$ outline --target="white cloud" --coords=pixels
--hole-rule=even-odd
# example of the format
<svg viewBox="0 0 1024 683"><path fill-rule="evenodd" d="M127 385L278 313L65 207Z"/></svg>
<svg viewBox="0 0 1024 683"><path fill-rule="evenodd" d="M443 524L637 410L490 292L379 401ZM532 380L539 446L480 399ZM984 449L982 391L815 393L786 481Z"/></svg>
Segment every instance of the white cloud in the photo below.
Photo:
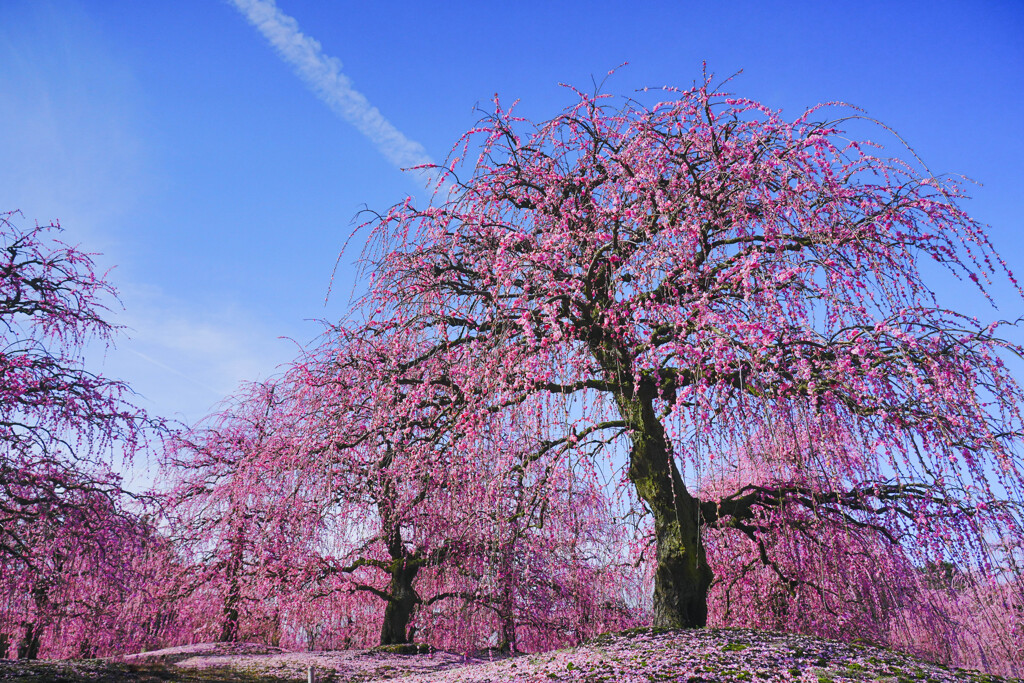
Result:
<svg viewBox="0 0 1024 683"><path fill-rule="evenodd" d="M232 306L212 306L179 299L155 287L126 284L120 287L125 310L110 316L111 320L125 329L111 350L93 349L88 363L106 376L128 380L132 389L139 394L136 402L150 413L192 424L208 414L226 397L236 392L242 382L266 379L297 354L295 343L281 338L251 314Z"/></svg>
<svg viewBox="0 0 1024 683"><path fill-rule="evenodd" d="M282 13L273 0L232 0L233 4L264 36L307 85L344 120L354 126L375 145L379 152L390 162L401 169L431 163L430 158L421 144L409 139L387 120L360 92L353 88L351 81L342 71L342 65L340 61L323 53L319 42L301 32L295 19ZM421 178L432 179L431 173L420 172Z"/></svg>
<svg viewBox="0 0 1024 683"><path fill-rule="evenodd" d="M117 242L104 227L132 214L151 190L153 181L151 161L139 124L143 89L129 68L108 51L88 17L72 6L59 12L40 2L37 16L21 25L0 26L0 159L0 211L19 209L23 212L22 226L57 220L70 228L63 238L72 244L86 243L89 251L115 252Z"/></svg>
<svg viewBox="0 0 1024 683"><path fill-rule="evenodd" d="M295 342L281 338L256 316L236 306L206 303L193 299L186 301L155 286L126 283L119 287L125 310L113 305L108 320L125 328L111 347L96 343L86 350L85 367L105 377L127 381L134 394L128 400L150 414L191 426L215 411L226 398L236 393L243 382L266 379L276 374L298 354ZM130 490L141 491L153 485L158 474L159 446L155 441L147 451L138 453L133 462L120 464ZM306 330L292 329L292 333L300 336Z"/></svg>

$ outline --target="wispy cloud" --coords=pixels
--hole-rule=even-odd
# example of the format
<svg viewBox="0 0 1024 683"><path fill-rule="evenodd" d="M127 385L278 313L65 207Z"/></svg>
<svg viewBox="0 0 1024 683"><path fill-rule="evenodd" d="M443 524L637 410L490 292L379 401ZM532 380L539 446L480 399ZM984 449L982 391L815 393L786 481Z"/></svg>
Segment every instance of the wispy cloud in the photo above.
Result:
<svg viewBox="0 0 1024 683"><path fill-rule="evenodd" d="M110 321L125 328L111 348L101 345L91 348L87 366L108 377L127 380L138 395L132 400L150 413L192 424L211 412L222 399L235 393L243 381L266 379L280 372L296 351L296 344L275 334L258 315L228 303L191 296L187 299L153 285L121 282L120 287L124 310L112 305ZM312 324L297 324L281 331L303 338L311 335Z"/></svg>
<svg viewBox="0 0 1024 683"><path fill-rule="evenodd" d="M342 63L337 59L323 54L320 42L302 33L295 19L281 12L274 0L231 0L234 5L263 35L306 84L343 119L354 126L371 141L386 159L400 169L430 163L430 158L421 144L408 138L391 124L367 98L353 87L351 81L342 71ZM430 179L431 174L424 172L420 176Z"/></svg>

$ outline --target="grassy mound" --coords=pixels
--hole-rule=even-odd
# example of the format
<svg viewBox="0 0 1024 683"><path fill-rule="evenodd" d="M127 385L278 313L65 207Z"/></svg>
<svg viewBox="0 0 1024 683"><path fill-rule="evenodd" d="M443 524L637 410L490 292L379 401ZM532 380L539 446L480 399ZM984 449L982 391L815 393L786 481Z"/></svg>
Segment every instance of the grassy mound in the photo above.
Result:
<svg viewBox="0 0 1024 683"><path fill-rule="evenodd" d="M891 683L943 683L952 682L993 683L1019 680L930 664L905 654L867 645L849 644L812 637L746 629L666 630L647 628L598 637L579 647L456 669L440 674L403 677L403 683L500 683L514 681L585 681L589 683L643 683L661 681L677 681L683 683L722 683L738 681L829 683L872 681Z"/></svg>

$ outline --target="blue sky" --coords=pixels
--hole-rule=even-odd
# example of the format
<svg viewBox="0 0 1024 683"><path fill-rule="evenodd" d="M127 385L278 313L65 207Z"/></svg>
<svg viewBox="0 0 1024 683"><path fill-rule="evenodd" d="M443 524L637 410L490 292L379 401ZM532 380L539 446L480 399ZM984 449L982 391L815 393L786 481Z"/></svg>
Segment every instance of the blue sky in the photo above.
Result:
<svg viewBox="0 0 1024 683"><path fill-rule="evenodd" d="M295 342L306 342L319 331L311 319L339 317L354 283L350 261L358 245L342 259L331 301L324 303L336 259L361 207L384 209L421 186L386 158L387 149L350 122L342 105L330 106L231 1L177 0L171 4L133 0L2 0L0 18L0 210L21 209L25 223L59 219L67 230L65 239L97 253L123 295L128 336L101 360L103 372L128 380L152 412L188 421L198 419L241 380L267 376L295 354ZM972 214L992 226L993 240L1015 270L1024 275L1021 220L1024 148L1024 6L1019 2L668 2L366 3L278 0L277 8L334 59L353 88L409 141L439 160L494 95L521 100L520 113L547 119L572 100L559 81L584 86L625 61L605 90L624 94L642 86L685 85L700 77L702 60L720 77L744 69L731 90L794 115L820 101L847 100L898 130L937 173L962 173L984 184L973 189ZM1000 311L978 315L1014 318L1024 314L1020 301L1007 296ZM973 307L975 300L948 289L944 296Z"/></svg>

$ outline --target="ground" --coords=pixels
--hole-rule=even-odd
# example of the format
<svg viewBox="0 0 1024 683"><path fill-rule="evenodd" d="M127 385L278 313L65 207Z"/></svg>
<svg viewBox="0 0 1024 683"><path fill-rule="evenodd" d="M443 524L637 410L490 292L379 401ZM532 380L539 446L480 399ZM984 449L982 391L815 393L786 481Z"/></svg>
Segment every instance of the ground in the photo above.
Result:
<svg viewBox="0 0 1024 683"><path fill-rule="evenodd" d="M0 662L0 681L137 682L175 681L181 682L306 680L309 666L320 683L349 683L399 679L406 683L476 683L578 681L593 683L635 683L661 681L708 683L739 681L793 681L816 683L875 681L882 683L924 683L1021 681L929 664L900 653L864 645L852 645L810 637L743 629L710 629L671 631L643 629L624 633L601 636L579 647L540 654L498 658L485 654L472 657L442 652L413 655L395 654L378 650L292 653L256 645L198 645L158 651L112 660L34 663Z"/></svg>

